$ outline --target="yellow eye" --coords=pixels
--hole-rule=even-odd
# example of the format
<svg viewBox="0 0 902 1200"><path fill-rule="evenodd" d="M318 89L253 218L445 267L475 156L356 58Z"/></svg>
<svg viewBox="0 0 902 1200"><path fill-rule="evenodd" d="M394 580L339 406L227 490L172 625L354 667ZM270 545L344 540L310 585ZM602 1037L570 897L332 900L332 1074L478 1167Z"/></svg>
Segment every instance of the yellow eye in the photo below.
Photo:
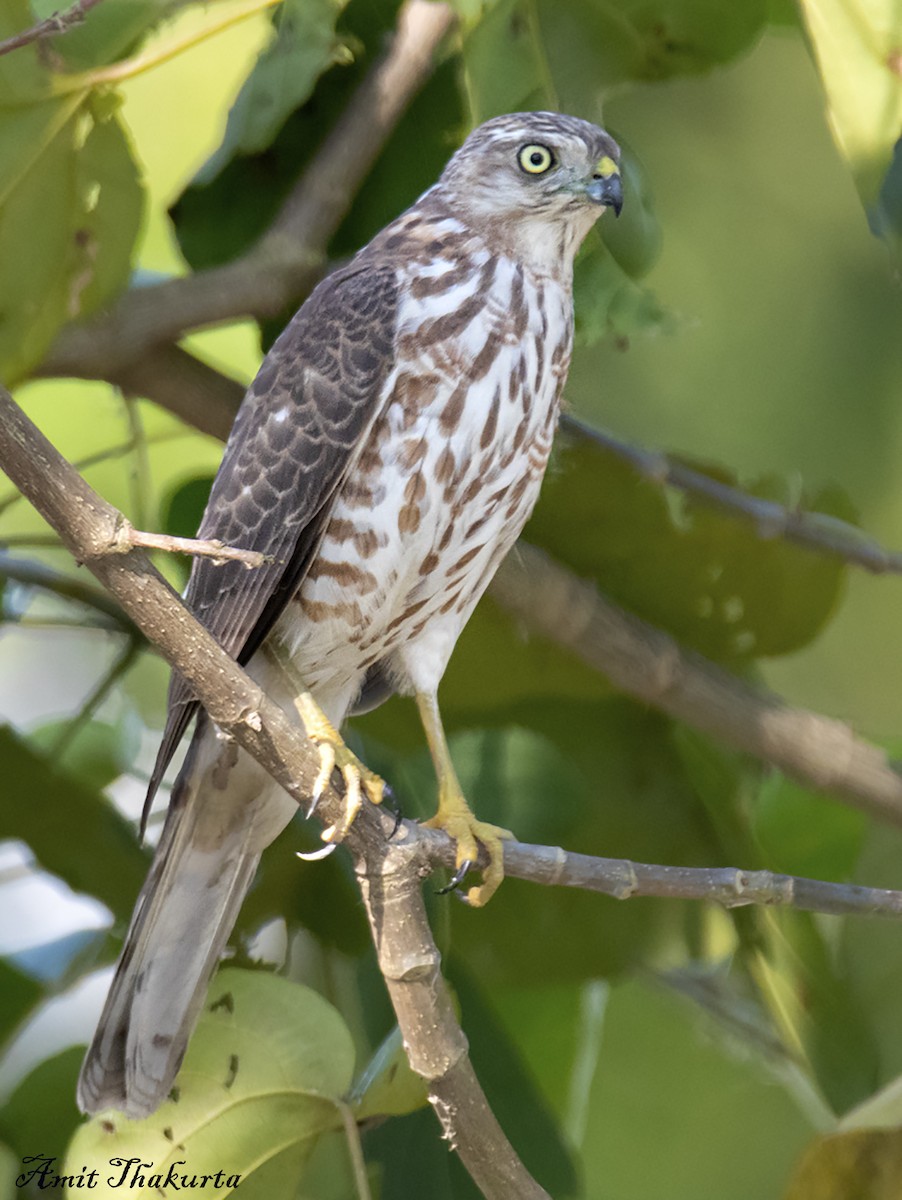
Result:
<svg viewBox="0 0 902 1200"><path fill-rule="evenodd" d="M527 144L518 151L518 162L520 167L524 172L535 175L545 173L554 165L555 160L552 151L544 145L538 144Z"/></svg>

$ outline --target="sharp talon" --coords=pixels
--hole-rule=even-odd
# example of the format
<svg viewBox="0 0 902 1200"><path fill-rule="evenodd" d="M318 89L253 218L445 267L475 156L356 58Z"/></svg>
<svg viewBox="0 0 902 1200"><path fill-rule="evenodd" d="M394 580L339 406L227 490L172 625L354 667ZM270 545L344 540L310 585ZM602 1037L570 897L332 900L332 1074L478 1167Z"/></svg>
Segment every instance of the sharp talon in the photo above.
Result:
<svg viewBox="0 0 902 1200"><path fill-rule="evenodd" d="M388 836L389 841L397 834L403 819L403 811L390 785L386 783L384 787L382 801L383 805L394 817L394 823L391 831Z"/></svg>
<svg viewBox="0 0 902 1200"><path fill-rule="evenodd" d="M470 870L474 868L476 864L474 860L468 859L464 859L457 868L447 885L437 891L437 895L445 895L457 890L464 881ZM466 899L462 895L460 899Z"/></svg>
<svg viewBox="0 0 902 1200"><path fill-rule="evenodd" d="M306 862L312 862L319 861L328 857L337 847L337 843L329 843L316 850L308 852L296 852L297 857Z"/></svg>
<svg viewBox="0 0 902 1200"><path fill-rule="evenodd" d="M318 746L320 757L320 768L313 789L313 799L314 805L318 802L324 792L329 785L336 760L335 747L328 743L323 743Z"/></svg>

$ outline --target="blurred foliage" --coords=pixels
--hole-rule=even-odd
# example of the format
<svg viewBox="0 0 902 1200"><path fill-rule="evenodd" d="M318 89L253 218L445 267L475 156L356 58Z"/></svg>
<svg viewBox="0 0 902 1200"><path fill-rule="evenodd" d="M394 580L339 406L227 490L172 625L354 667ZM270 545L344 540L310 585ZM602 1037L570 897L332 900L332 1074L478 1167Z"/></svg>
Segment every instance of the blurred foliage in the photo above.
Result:
<svg viewBox="0 0 902 1200"><path fill-rule="evenodd" d="M776 472L793 419L806 446L846 387L855 391L850 427L878 456L855 495L891 469L902 362L893 355L902 308L878 290L875 269L853 238L854 209L843 210L828 238L845 253L838 324L822 322L823 212L841 186L787 189L790 112L781 110L754 142L751 121L770 99L771 76L728 90L742 56L806 39L819 74L830 128L873 230L894 250L900 238L901 18L893 1L789 0L456 0L461 30L393 133L327 251L344 259L431 184L469 126L497 112L548 106L599 121L613 112L624 133L625 213L586 241L574 282L578 337L570 390L590 414L646 415L646 433L689 444L723 411L745 443L754 424L732 342L711 353L704 387L649 363L705 338L694 324L699 282L710 282L737 338L751 339L764 407L785 373L792 399L773 438L761 417L764 468L690 461L714 478L831 518L854 519L846 473L855 438L834 422L838 480L808 488ZM24 875L105 905L114 927L26 941L11 919L0 978L0 1198L10 1194L23 1157L47 1152L71 1170L133 1151L160 1171L182 1158L192 1173L244 1174L240 1195L338 1200L352 1192L340 1101L359 1123L375 1196L472 1198L474 1187L445 1145L398 1045L348 862L297 864L318 833L299 817L268 852L235 931L237 962L284 961L283 976L229 966L216 979L172 1101L147 1122L79 1122L72 1098L87 1023L72 1016L81 984L114 957L148 860L122 810L134 816L161 717L164 686L159 661L83 624L83 611L3 578L1 666L15 670L0 730L0 840L29 848ZM728 1195L734 1200L880 1200L900 1194L901 958L895 925L644 900L627 903L509 880L485 912L427 895L478 1071L500 1120L527 1164L554 1196L653 1200ZM154 0L106 1L62 37L0 57L0 379L16 384L34 370L62 325L108 306L144 264L139 225L168 213L189 269L229 262L262 234L381 50L398 16L395 0L218 0L208 6ZM609 683L542 638L528 638L488 600L469 622L443 684L443 707L460 776L477 812L532 841L648 861L764 867L822 878L897 886L902 837L614 693ZM849 584L843 564L772 538L638 475L591 443L561 443L527 536L625 606L726 668L754 678L832 637ZM66 451L126 514L177 534L194 532L218 451L153 406L61 389L28 402ZM129 130L141 103L122 81L159 64L159 79L182 58L180 103L202 118L194 64L212 33L254 13L257 62L246 61L243 81L175 198L138 167L148 150ZM412 815L432 810L435 783L411 703L396 700L355 723L350 737ZM769 219L792 209L811 275L789 279L794 246L775 238ZM40 535L36 518L0 490L0 539ZM53 11L49 0L0 4L0 39ZM148 73L153 137L189 136L195 119L163 123L164 86ZM741 289L750 254L771 264L768 287L750 299ZM790 319L761 337L762 321L794 287ZM710 258L692 252L691 232L701 227ZM798 53L793 87L812 88ZM43 1046L48 1013L64 1036ZM890 731L900 711L880 697ZM67 570L51 548L34 554ZM841 350L846 378L832 378Z"/></svg>

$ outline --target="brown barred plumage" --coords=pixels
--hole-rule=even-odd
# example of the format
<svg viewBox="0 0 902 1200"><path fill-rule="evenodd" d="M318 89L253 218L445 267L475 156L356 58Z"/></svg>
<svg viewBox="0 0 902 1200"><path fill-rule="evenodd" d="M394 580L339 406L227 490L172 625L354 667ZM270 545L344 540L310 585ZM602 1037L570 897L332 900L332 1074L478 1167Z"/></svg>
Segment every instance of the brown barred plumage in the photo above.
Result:
<svg viewBox="0 0 902 1200"><path fill-rule="evenodd" d="M439 822L458 840L459 858L475 858L481 842L491 855L483 891L471 890L473 902L488 896L501 878L500 830L479 823L466 808L446 753L434 694L465 621L535 505L548 455L572 346L572 261L578 246L604 207L621 205L617 146L601 128L551 112L498 117L477 129L450 161L439 182L356 256L317 287L268 353L236 419L198 536L264 552L269 561L259 570L195 559L185 599L227 650L290 712L295 683L263 650L277 644L333 723L398 691L416 695L440 778ZM244 752L222 740L202 713L173 794L162 836L79 1084L79 1103L87 1112L114 1106L135 1117L153 1111L169 1092L204 994L262 851L290 819L296 807ZM181 678L172 680L168 719L148 795L150 800L197 706Z"/></svg>

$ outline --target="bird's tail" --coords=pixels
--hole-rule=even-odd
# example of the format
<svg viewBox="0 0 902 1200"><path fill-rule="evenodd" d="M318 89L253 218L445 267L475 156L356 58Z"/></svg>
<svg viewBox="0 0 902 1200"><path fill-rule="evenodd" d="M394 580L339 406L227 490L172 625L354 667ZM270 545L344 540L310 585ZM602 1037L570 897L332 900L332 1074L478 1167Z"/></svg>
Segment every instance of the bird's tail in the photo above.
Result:
<svg viewBox="0 0 902 1200"><path fill-rule="evenodd" d="M209 982L254 876L261 853L297 811L295 803L236 744L219 740L211 724L202 718L174 789L171 804L149 874L140 894L98 1028L86 1055L78 1085L78 1104L87 1113L114 1107L132 1118L150 1115L168 1095L182 1060Z"/></svg>

